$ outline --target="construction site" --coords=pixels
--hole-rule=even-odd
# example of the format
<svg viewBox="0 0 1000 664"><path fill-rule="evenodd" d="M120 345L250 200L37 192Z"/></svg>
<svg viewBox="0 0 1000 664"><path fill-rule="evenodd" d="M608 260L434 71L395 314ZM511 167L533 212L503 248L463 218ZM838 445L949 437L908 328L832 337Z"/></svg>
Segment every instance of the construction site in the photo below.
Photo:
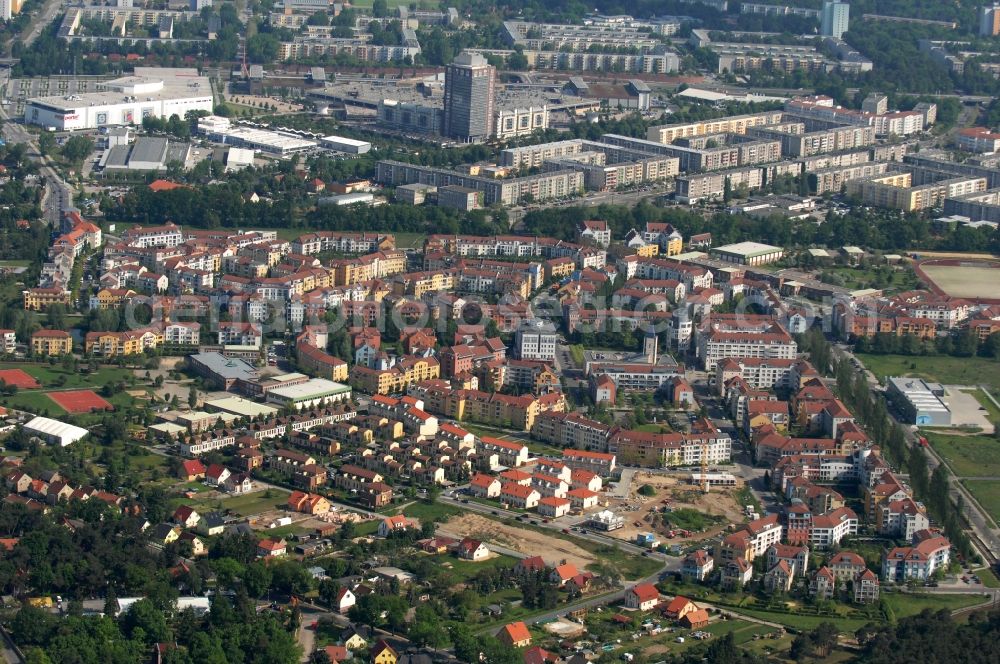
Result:
<svg viewBox="0 0 1000 664"><path fill-rule="evenodd" d="M743 482L734 479L730 486L718 486L711 482L707 487L698 473L693 476L639 471L632 476L626 491L622 491L607 500L607 508L624 518L624 526L608 533L612 537L632 542L638 542L652 549L661 544L667 546L715 537L734 524L744 523L748 516L747 506L740 503L739 497ZM649 536L658 541L654 545Z"/></svg>

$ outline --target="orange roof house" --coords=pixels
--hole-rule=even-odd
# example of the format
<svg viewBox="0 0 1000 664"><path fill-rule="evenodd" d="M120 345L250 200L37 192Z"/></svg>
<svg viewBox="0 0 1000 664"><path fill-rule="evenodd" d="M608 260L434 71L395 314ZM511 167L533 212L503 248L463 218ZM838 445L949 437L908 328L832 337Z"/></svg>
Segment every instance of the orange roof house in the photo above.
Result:
<svg viewBox="0 0 1000 664"><path fill-rule="evenodd" d="M531 634L523 621L519 621L504 626L497 634L497 638L505 645L509 647L516 648L524 647L531 644Z"/></svg>

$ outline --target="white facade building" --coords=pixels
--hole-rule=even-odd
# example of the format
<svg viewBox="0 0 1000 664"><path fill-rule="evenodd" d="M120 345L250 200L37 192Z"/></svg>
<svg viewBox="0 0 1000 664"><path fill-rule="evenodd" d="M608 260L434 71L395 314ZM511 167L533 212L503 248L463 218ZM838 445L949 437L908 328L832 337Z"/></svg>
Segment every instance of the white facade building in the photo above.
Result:
<svg viewBox="0 0 1000 664"><path fill-rule="evenodd" d="M152 68L137 67L133 75L102 83L102 90L65 96L61 95L34 98L26 101L24 122L54 128L61 131L87 129L118 125L139 125L145 117L169 118L175 115L183 119L189 111L205 111L211 113L213 109L213 96L208 78L200 76L196 69Z"/></svg>
<svg viewBox="0 0 1000 664"><path fill-rule="evenodd" d="M555 357L557 336L554 326L549 322L538 319L534 319L523 323L517 332L516 343L520 359L529 360L554 361Z"/></svg>

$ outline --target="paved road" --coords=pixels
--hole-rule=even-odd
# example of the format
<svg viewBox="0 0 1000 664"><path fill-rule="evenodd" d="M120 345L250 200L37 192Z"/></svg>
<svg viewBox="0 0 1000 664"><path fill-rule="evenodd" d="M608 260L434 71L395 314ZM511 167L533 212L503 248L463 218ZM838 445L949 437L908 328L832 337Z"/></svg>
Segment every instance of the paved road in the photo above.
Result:
<svg viewBox="0 0 1000 664"><path fill-rule="evenodd" d="M40 164L39 171L46 185L42 204L44 219L54 228L59 228L63 212L73 207L73 190L49 164L48 160L40 154L35 137L25 129L25 127L10 120L5 109L0 105L0 120L3 120L3 137L9 144L20 143L26 144L28 157ZM1 75L5 78L9 76L9 69Z"/></svg>
<svg viewBox="0 0 1000 664"><path fill-rule="evenodd" d="M30 45L41 33L59 14L63 4L61 0L49 0L44 5L40 16L35 17L32 27L28 34L24 36L23 41L25 46Z"/></svg>
<svg viewBox="0 0 1000 664"><path fill-rule="evenodd" d="M15 648L12 640L6 630L0 627L0 654L7 664L24 664L25 661L19 654Z"/></svg>

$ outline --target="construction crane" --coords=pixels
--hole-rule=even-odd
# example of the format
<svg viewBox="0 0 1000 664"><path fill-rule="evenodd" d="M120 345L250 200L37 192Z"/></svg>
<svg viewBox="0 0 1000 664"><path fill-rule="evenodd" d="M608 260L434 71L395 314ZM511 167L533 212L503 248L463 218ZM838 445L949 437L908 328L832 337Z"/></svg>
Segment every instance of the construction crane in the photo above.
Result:
<svg viewBox="0 0 1000 664"><path fill-rule="evenodd" d="M704 494L710 493L710 487L708 475L708 454L709 448L708 441L703 439L701 446L701 468L702 490Z"/></svg>

